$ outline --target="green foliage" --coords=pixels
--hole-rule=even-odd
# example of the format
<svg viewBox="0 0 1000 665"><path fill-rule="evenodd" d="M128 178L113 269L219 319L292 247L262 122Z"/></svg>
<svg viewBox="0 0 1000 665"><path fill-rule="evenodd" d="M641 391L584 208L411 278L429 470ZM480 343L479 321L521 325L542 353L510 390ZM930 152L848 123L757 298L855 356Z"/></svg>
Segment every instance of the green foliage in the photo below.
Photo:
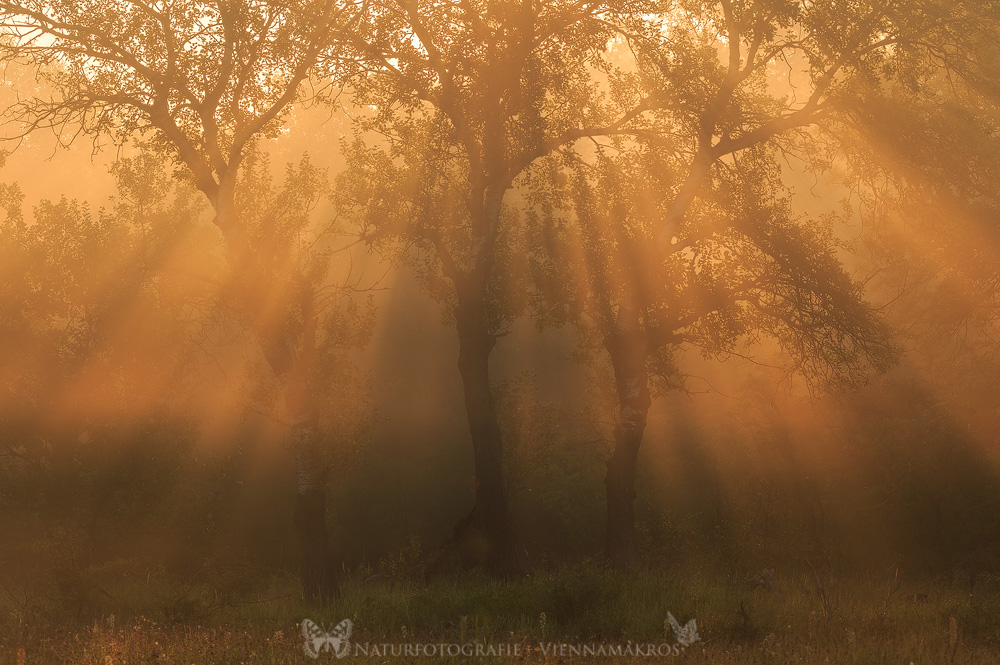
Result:
<svg viewBox="0 0 1000 665"><path fill-rule="evenodd" d="M0 247L4 268L1 300L4 306L3 333L11 350L17 349L21 362L5 364L4 374L13 398L28 410L49 408L69 382L94 380L91 390L102 384L109 403L122 399L140 383L156 383L157 377L147 375L141 378L135 372L155 370L165 379L185 360L180 340L187 326L177 301L159 278L172 261L178 238L194 229L197 212L189 192L167 181L160 162L144 153L118 162L112 170L120 185L120 197L94 214L87 204L65 199L40 202L30 222L12 215L0 226ZM120 337L125 329L132 335L161 340L157 365L147 365L138 358L149 353L132 354Z"/></svg>

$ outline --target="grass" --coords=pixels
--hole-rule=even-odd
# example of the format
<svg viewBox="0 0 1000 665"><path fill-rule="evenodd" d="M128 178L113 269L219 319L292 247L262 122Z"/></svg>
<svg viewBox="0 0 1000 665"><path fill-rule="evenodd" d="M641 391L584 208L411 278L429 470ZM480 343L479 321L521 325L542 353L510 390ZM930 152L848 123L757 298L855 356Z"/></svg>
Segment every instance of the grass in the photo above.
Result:
<svg viewBox="0 0 1000 665"><path fill-rule="evenodd" d="M673 660L694 663L887 663L920 664L1000 662L1000 579L979 580L972 593L966 581L944 581L907 585L890 580L859 578L817 583L815 575L777 575L772 592L702 571L688 574L648 571L626 576L614 575L593 565L538 574L532 578L503 585L475 576L440 579L428 585L412 578L346 579L340 599L324 608L310 607L298 596L293 579L279 577L255 591L223 599L208 584L173 595L173 602L156 607L139 593L119 600L119 612L73 619L41 604L30 609L11 601L0 607L0 662L17 664L61 662L112 665L127 663L312 663L303 653L299 624L305 617L329 628L348 617L353 623L352 643L469 644L517 645L520 656L476 658L481 662L659 662ZM682 624L695 617L701 640L665 658L595 658L572 654L576 644L626 649L629 644L675 645L677 641L665 618L671 612ZM341 660L322 652L319 662L412 662L418 658L352 654ZM468 657L434 657L433 662L468 662ZM563 656L553 655L553 644L565 644Z"/></svg>

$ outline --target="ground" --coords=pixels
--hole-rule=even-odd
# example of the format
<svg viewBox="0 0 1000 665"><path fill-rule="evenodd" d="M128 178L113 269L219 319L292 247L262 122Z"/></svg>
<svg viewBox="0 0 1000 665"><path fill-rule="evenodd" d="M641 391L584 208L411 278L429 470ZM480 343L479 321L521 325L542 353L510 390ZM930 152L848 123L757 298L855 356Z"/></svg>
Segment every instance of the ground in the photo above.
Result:
<svg viewBox="0 0 1000 665"><path fill-rule="evenodd" d="M770 590L750 578L733 578L705 571L646 571L624 576L586 565L538 574L529 579L500 584L473 575L438 579L426 585L418 577L354 576L344 581L342 596L328 607L308 606L297 594L294 579L280 577L242 598L216 596L207 585L174 596L176 603L134 614L125 608L97 617L72 617L38 605L31 612L8 597L0 629L0 663L235 663L388 662L523 662L568 663L599 662L776 663L1000 663L1000 578L951 574L926 580L901 581L899 573L842 578L814 573L776 573ZM405 647L455 649L479 643L486 652L507 649L500 656L416 658L405 654ZM316 661L304 654L301 623L307 619L322 627ZM667 616L671 614L683 626L694 618L699 639L688 646L680 645ZM352 622L351 653L344 642L324 641L327 631L347 619ZM618 653L629 655L594 657L582 653Z"/></svg>

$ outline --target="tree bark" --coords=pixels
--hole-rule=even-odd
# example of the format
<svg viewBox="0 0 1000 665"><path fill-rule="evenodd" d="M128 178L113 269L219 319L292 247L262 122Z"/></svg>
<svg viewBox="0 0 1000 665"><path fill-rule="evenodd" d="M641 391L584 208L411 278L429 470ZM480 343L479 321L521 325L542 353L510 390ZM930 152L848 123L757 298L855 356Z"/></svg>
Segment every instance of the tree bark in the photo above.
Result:
<svg viewBox="0 0 1000 665"><path fill-rule="evenodd" d="M459 539L470 529L480 532L484 539L485 551L484 561L487 572L497 577L508 578L529 574L530 568L526 553L510 514L503 467L503 442L498 416L489 378L489 358L497 339L487 326L485 302L485 283L480 287L466 284L459 288L459 299L456 315L459 338L459 368L462 379L469 426L474 450L476 481L476 501L471 513L456 526L455 539Z"/></svg>
<svg viewBox="0 0 1000 665"><path fill-rule="evenodd" d="M613 365L620 410L620 421L614 431L615 445L613 453L606 463L607 469L606 479L607 513L605 552L607 563L615 569L631 569L638 565L639 555L634 513L635 483L637 460L651 402L646 364L648 345L636 314L622 308L614 332L604 341Z"/></svg>

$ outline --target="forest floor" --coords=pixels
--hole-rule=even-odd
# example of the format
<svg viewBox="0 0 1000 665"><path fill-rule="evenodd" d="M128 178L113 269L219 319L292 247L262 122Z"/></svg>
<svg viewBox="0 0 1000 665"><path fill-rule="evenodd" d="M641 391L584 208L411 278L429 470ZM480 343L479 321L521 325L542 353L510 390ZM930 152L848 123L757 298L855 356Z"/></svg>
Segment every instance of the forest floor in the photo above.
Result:
<svg viewBox="0 0 1000 665"><path fill-rule="evenodd" d="M593 566L538 574L529 579L502 584L471 576L438 579L428 584L413 579L359 576L344 581L341 597L326 607L309 606L299 596L293 579L280 578L250 593L221 595L207 586L172 590L172 602L163 605L163 593L117 597L117 615L106 608L98 617L62 614L9 592L0 602L0 663L92 663L98 665L133 663L274 663L511 662L568 663L601 662L778 663L1000 663L1000 578L979 579L971 590L968 576L951 576L924 583L902 583L894 575L884 579L835 579L813 574L775 576L770 589L746 580L724 580L703 571L689 574L646 572L618 577ZM305 653L301 625L308 620L322 627L311 644L321 650L316 661ZM698 639L684 647L667 617L673 615L682 627L695 620ZM352 624L350 638L324 640L326 632L347 620Z"/></svg>

